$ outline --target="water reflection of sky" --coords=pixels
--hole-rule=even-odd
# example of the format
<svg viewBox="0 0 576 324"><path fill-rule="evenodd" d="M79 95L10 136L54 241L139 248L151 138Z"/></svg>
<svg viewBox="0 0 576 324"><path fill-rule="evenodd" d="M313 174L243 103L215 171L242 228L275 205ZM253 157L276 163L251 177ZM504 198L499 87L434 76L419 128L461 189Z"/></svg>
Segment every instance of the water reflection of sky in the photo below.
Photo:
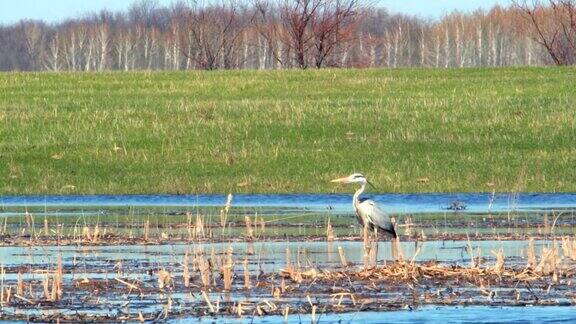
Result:
<svg viewBox="0 0 576 324"><path fill-rule="evenodd" d="M379 203L390 213L418 213L441 212L446 211L455 201L467 207L460 212L502 212L520 210L576 209L576 193L531 193L509 194L469 193L420 193L416 194L382 194L368 195ZM27 206L148 206L222 206L226 200L226 195L70 195L66 196L0 196L0 207ZM239 194L234 196L233 206L246 207L278 207L301 208L318 211L348 212L352 211L351 194Z"/></svg>

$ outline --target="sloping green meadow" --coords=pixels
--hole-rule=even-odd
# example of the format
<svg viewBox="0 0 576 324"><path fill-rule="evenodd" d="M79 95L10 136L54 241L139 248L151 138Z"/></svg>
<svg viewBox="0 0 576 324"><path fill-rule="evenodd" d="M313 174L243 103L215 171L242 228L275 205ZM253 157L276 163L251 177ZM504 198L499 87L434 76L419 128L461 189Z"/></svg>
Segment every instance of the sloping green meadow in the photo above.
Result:
<svg viewBox="0 0 576 324"><path fill-rule="evenodd" d="M328 192L350 190L327 182L332 178L358 171L365 173L381 192L515 191L576 191L576 70L572 68L516 68L508 69L259 71L100 73L0 73L0 194L86 193Z"/></svg>

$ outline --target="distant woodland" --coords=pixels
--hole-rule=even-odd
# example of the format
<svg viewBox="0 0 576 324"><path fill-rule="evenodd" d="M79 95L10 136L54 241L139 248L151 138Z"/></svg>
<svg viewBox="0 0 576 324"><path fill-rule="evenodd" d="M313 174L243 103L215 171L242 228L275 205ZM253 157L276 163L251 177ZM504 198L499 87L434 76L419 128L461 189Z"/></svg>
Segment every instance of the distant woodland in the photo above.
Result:
<svg viewBox="0 0 576 324"><path fill-rule="evenodd" d="M517 1L508 7L496 6L489 10L479 10L471 13L453 12L435 20L395 13L361 0L317 0L183 1L164 8L154 1L146 0L134 3L125 13L104 11L55 23L27 20L11 25L0 25L0 70L9 71L42 70L60 71L236 69L276 69L342 67L364 68L377 67L472 67L570 65L576 63L576 0Z"/></svg>

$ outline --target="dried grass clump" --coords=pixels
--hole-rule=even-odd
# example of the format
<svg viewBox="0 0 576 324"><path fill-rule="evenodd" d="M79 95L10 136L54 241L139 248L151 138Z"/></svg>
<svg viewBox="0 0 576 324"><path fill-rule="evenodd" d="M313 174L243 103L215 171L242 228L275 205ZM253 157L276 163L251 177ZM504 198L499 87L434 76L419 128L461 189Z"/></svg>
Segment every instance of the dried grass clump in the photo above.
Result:
<svg viewBox="0 0 576 324"><path fill-rule="evenodd" d="M390 281L419 282L423 280L451 280L464 281L480 285L484 282L507 280L511 282L521 282L537 281L547 276L557 281L557 269L552 267L554 263L554 249L552 248L543 256L542 269L510 268L505 267L505 258L501 250L494 253L496 257L496 262L494 266L484 268L479 266L471 267L464 267L434 263L420 264L413 262L396 262L381 267L363 268L350 268L334 270L323 270L307 276L302 273L298 281L293 279L297 276L284 270L280 270L280 275L298 282L308 279L317 281L336 282L342 280L346 282L353 281L365 281L374 282L386 280ZM569 276L574 275L574 271L563 275Z"/></svg>
<svg viewBox="0 0 576 324"><path fill-rule="evenodd" d="M542 253L540 261L533 271L541 275L548 275L556 273L560 262L560 258L558 256L558 248L554 242L553 246L548 248L544 247Z"/></svg>
<svg viewBox="0 0 576 324"><path fill-rule="evenodd" d="M163 269L162 269L157 272L159 288L162 289L170 287L172 283L172 278L171 274L167 271Z"/></svg>
<svg viewBox="0 0 576 324"><path fill-rule="evenodd" d="M196 256L194 260L195 268L197 268L200 273L200 277L203 285L205 287L209 287L211 284L211 266L209 262L205 259L204 254L202 251L197 251Z"/></svg>
<svg viewBox="0 0 576 324"><path fill-rule="evenodd" d="M576 238L562 237L562 248L564 256L572 260L572 261L576 261Z"/></svg>
<svg viewBox="0 0 576 324"><path fill-rule="evenodd" d="M495 264L492 269L495 273L501 275L504 270L505 256L504 258L503 250L501 249L497 251L491 251L492 254L496 257L496 261Z"/></svg>

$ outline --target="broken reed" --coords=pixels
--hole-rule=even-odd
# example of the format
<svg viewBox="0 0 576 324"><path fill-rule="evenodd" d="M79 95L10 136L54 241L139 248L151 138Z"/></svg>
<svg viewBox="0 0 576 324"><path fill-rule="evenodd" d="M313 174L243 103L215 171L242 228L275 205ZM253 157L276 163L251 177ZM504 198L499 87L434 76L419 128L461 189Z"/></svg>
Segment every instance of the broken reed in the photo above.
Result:
<svg viewBox="0 0 576 324"><path fill-rule="evenodd" d="M222 268L221 268L224 287L225 292L226 291L230 291L232 287L233 274L233 270L234 266L232 258L232 249L230 246L225 253L224 259L222 263Z"/></svg>
<svg viewBox="0 0 576 324"><path fill-rule="evenodd" d="M328 242L330 242L334 241L335 237L334 231L332 226L331 223L330 218L329 216L327 221L326 228L326 237Z"/></svg>
<svg viewBox="0 0 576 324"><path fill-rule="evenodd" d="M183 275L184 285L187 289L190 285L190 281L189 262L189 258L188 249L185 253L183 263Z"/></svg>
<svg viewBox="0 0 576 324"><path fill-rule="evenodd" d="M233 195L230 192L227 196L227 198L226 203L223 209L221 209L220 214L220 220L223 234L227 223L228 214L232 204Z"/></svg>

